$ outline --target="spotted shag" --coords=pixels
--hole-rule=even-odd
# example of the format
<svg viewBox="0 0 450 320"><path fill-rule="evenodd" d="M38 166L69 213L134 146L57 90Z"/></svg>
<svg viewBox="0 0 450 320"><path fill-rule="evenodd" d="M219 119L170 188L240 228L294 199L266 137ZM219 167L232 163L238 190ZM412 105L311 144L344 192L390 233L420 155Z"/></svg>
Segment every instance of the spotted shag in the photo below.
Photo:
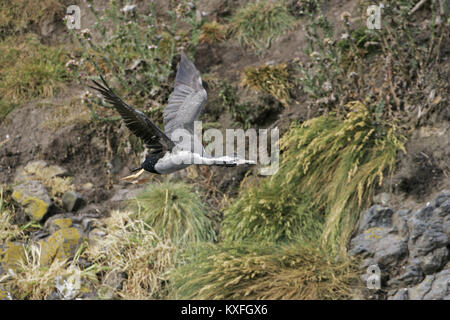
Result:
<svg viewBox="0 0 450 320"><path fill-rule="evenodd" d="M138 172L123 179L132 182L145 171L156 174L168 174L185 168L193 164L213 166L235 166L243 164L255 164L254 161L246 160L233 156L212 157L207 155L200 141L194 131L194 122L198 119L207 100L207 93L203 86L199 71L184 53L181 53L181 59L178 65L174 89L170 96L163 114L164 118L164 132L157 127L144 113L130 106L114 93L101 75L102 84L94 80L95 86L89 86L100 92L106 101L112 105L121 116L126 125L134 135L142 139L145 145L150 151L141 166L131 171ZM182 139L175 141L171 139L176 129L184 129Z"/></svg>

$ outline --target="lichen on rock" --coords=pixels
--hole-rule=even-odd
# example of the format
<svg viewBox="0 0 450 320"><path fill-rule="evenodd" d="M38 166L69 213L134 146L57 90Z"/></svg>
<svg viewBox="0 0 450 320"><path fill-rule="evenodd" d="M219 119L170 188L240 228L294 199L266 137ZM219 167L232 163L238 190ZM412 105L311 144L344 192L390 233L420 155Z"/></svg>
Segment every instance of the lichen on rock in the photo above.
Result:
<svg viewBox="0 0 450 320"><path fill-rule="evenodd" d="M31 220L37 222L41 221L48 212L52 205L52 201L44 185L38 181L34 180L30 180L14 187L12 195L12 198L24 208L24 210Z"/></svg>
<svg viewBox="0 0 450 320"><path fill-rule="evenodd" d="M25 253L24 250L24 245L12 242L8 242L5 244L0 246L0 266L3 266L3 268L11 268L13 269L19 265L23 261Z"/></svg>
<svg viewBox="0 0 450 320"><path fill-rule="evenodd" d="M39 243L41 246L41 253L40 260L41 266L49 265L54 259L65 260L71 258L75 253L79 246L83 241L83 236L81 232L75 228L72 227L68 228L63 228L58 230L47 238L39 241Z"/></svg>

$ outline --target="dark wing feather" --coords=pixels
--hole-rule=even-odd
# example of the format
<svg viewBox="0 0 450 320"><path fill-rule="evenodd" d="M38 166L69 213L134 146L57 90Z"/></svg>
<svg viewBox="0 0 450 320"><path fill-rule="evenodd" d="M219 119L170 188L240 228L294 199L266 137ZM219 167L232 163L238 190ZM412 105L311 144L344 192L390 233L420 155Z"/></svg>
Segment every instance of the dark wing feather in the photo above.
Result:
<svg viewBox="0 0 450 320"><path fill-rule="evenodd" d="M108 85L102 76L99 76L104 84L101 84L94 80L93 81L96 86L89 86L89 87L98 91L102 94L106 101L114 106L123 119L126 125L135 135L143 140L147 148L153 149L151 153L158 153L164 151L171 151L175 144L142 112L133 108L125 103L120 97L118 97Z"/></svg>

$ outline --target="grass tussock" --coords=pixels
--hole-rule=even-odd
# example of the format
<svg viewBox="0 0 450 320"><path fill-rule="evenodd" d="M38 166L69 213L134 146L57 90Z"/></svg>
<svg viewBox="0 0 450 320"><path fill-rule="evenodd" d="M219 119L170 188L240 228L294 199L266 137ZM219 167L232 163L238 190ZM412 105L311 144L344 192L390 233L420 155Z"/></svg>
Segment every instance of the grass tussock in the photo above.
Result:
<svg viewBox="0 0 450 320"><path fill-rule="evenodd" d="M221 42L225 40L227 35L227 27L218 23L216 22L218 21L213 21L211 22L207 22L203 24L201 28L201 32L198 39L200 43L215 44Z"/></svg>
<svg viewBox="0 0 450 320"><path fill-rule="evenodd" d="M207 216L207 212L199 196L194 192L184 183L174 183L166 181L160 184L153 184L148 186L136 199L136 203L132 204L133 211L137 212L136 217L140 219L150 226L158 235L164 239L169 239L175 243L183 244L191 242L210 241L215 240L215 233L211 221Z"/></svg>
<svg viewBox="0 0 450 320"><path fill-rule="evenodd" d="M323 250L305 244L262 245L253 243L229 243L216 246L210 245L205 245L197 249L188 263L174 271L170 277L173 285L171 298L182 299L244 299L257 300L261 299L272 300L284 299L289 300L346 299L350 297L352 284L357 281L353 270L349 261L337 262L334 256Z"/></svg>
<svg viewBox="0 0 450 320"><path fill-rule="evenodd" d="M17 38L9 38L0 43L0 94L3 99L8 99L13 101L41 97L49 97L54 95L56 91L62 87L63 83L70 79L70 74L65 66L68 57L64 49L60 48L48 47L40 43L38 39L28 34L22 41L18 41Z"/></svg>
<svg viewBox="0 0 450 320"><path fill-rule="evenodd" d="M235 36L241 44L248 46L256 51L256 53L260 54L271 45L272 41L294 25L295 19L289 12L283 1L274 2L270 1L260 1L255 3L251 3L237 11L230 20L230 33Z"/></svg>
<svg viewBox="0 0 450 320"><path fill-rule="evenodd" d="M394 127L385 127L377 123L372 114L361 102L355 102L348 105L349 111L344 120L332 114L312 119L299 126L294 126L281 140L282 159L278 172L259 186L244 190L236 201L225 213L223 234L225 239L236 240L254 239L258 240L265 239L278 241L294 239L298 235L309 237L319 235L324 246L343 252L350 235L359 217L359 213L368 203L376 186L381 184L385 175L389 175L394 166L397 152L404 149L402 137L398 136Z"/></svg>
<svg viewBox="0 0 450 320"><path fill-rule="evenodd" d="M0 43L0 117L3 118L19 103L35 98L50 97L63 87L65 83L71 79L71 75L65 66L68 56L63 48L48 47L40 43L36 37L30 35L18 38L9 37Z"/></svg>
<svg viewBox="0 0 450 320"><path fill-rule="evenodd" d="M153 230L150 226L140 219L136 219L134 212L120 211L112 211L110 217L104 220L100 229L107 234L95 242L82 254L96 265L96 269L103 272L100 290L112 290L115 295L125 299L147 299L160 297L166 271L173 266L176 247L169 242L164 242ZM114 287L110 286L108 279L119 274L126 274L122 284Z"/></svg>
<svg viewBox="0 0 450 320"><path fill-rule="evenodd" d="M268 93L281 102L286 106L289 104L290 98L290 91L293 86L293 80L286 64L280 64L278 65L268 65L257 68L255 67L249 67L245 69L242 76L241 84L245 87L249 87L258 91L262 91Z"/></svg>
<svg viewBox="0 0 450 320"><path fill-rule="evenodd" d="M240 194L239 198L233 202L231 206L225 210L223 225L221 236L224 240L231 241L251 240L256 241L270 241L277 242L292 241L301 237L302 239L311 241L319 239L322 231L323 218L310 208L304 198L300 197L293 186L286 187L282 188L278 182L274 182L269 180L264 180L260 185L248 188Z"/></svg>
<svg viewBox="0 0 450 320"><path fill-rule="evenodd" d="M325 222L322 237L323 243L330 245L334 249L345 250L345 246L359 217L359 212L368 205L376 187L381 185L385 176L389 176L393 169L398 151L406 152L404 148L404 138L396 132L395 126L385 127L376 122L372 113L360 102L348 103L349 112L344 120L338 119L331 115L319 117L306 122L302 126L292 129L282 140L282 149L286 151L284 155L283 166L279 173L286 178L281 185L295 184L299 186L298 192L311 195L312 206L325 210Z"/></svg>

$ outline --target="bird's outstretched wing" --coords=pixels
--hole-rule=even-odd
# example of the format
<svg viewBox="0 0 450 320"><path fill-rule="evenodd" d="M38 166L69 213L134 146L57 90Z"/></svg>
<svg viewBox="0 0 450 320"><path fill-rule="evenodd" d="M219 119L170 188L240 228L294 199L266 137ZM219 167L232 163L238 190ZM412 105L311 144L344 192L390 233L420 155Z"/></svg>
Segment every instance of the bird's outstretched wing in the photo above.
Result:
<svg viewBox="0 0 450 320"><path fill-rule="evenodd" d="M147 148L152 149L151 153L157 153L165 151L171 151L175 145L145 114L140 111L135 109L124 102L121 98L116 95L106 82L104 78L100 75L103 85L93 79L93 81L96 86L88 86L100 92L108 103L112 104L122 117L126 125L135 135L143 140Z"/></svg>
<svg viewBox="0 0 450 320"><path fill-rule="evenodd" d="M192 134L194 134L194 122L198 119L207 100L207 94L202 85L202 81L199 72L194 65L184 53L181 53L181 59L178 68L175 83L174 90L169 97L168 105L166 107L164 111L164 129L168 137L172 138L172 134L176 129L181 128L188 130Z"/></svg>

